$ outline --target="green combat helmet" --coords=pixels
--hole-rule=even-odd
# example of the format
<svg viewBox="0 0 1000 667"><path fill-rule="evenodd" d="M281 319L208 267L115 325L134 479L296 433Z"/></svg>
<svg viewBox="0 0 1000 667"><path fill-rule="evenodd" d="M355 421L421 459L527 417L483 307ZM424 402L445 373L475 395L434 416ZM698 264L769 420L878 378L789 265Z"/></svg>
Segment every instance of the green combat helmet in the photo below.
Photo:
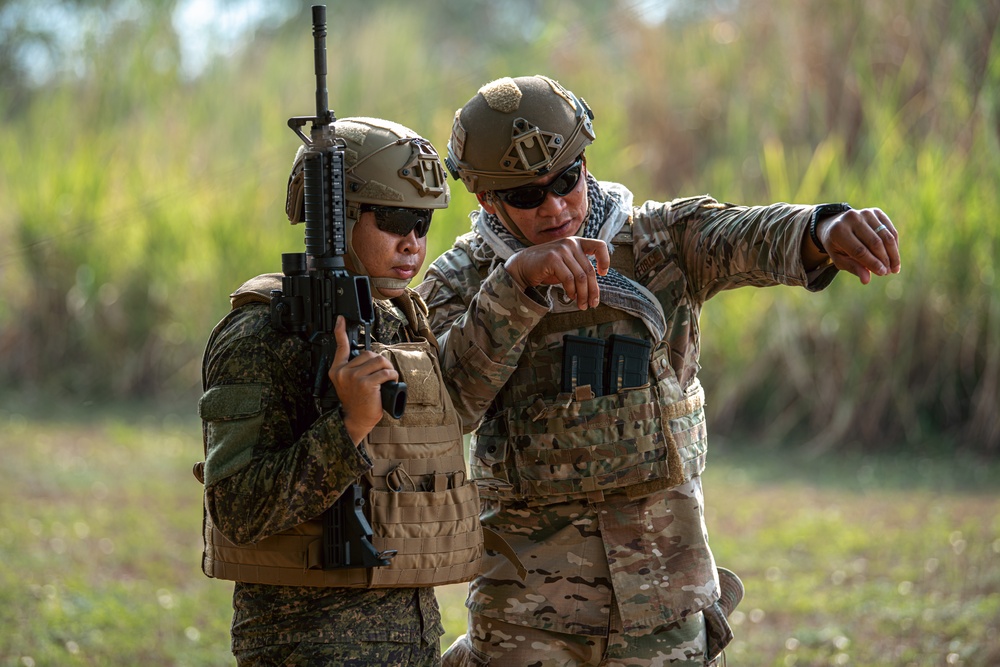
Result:
<svg viewBox="0 0 1000 667"><path fill-rule="evenodd" d="M484 85L455 115L445 163L454 178L462 181L473 195L490 190L503 190L527 184L545 174L570 165L595 138L592 112L586 103L552 79L541 75L513 78L505 77Z"/></svg>
<svg viewBox="0 0 1000 667"><path fill-rule="evenodd" d="M346 249L353 268L364 275L370 275L354 251L352 240L353 227L361 215L361 205L367 204L429 210L447 208L451 194L438 153L430 142L403 125L386 120L364 117L350 117L336 120L333 124L335 136L345 144ZM304 165L303 156L307 149L303 144L298 149L288 181L286 200L286 213L290 222L295 224L303 221L304 191ZM378 288L401 289L409 283L404 280L369 276L374 297L384 298Z"/></svg>

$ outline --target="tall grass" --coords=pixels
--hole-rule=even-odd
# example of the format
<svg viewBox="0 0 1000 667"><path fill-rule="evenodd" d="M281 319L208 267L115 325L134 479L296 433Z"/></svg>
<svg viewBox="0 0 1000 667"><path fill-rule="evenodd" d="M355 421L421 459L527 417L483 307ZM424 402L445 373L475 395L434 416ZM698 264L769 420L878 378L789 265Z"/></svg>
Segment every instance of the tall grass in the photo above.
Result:
<svg viewBox="0 0 1000 667"><path fill-rule="evenodd" d="M1000 447L1000 292L996 285L1000 104L999 4L959 0L797 2L745 0L737 3L678 3L664 23L645 22L633 11L643 3L511 3L449 2L423 8L402 2L351 4L347 15L331 9L329 98L338 116L381 114L416 128L444 150L454 111L492 77L540 72L552 75L585 98L595 111L598 140L587 152L596 176L628 183L640 201L703 193L739 203L846 201L887 210L901 232L903 273L863 287L846 274L820 296L791 290L742 290L718 298L703 315L703 372L717 433L752 430L769 438L803 440L814 451L853 445L878 446L934 440L991 455ZM284 184L297 140L284 124L288 116L313 113L312 42L305 14L281 28L263 31L234 58L217 61L194 82L180 76L168 13L134 31L123 25L110 43L91 45L81 75L36 90L25 106L16 108L0 94L9 118L0 128L0 385L21 390L115 396L197 393L202 342L227 307L226 295L249 275L279 269L279 252L301 250L301 232L283 221ZM453 205L436 219L428 254L432 259L466 228L473 198L453 181Z"/></svg>

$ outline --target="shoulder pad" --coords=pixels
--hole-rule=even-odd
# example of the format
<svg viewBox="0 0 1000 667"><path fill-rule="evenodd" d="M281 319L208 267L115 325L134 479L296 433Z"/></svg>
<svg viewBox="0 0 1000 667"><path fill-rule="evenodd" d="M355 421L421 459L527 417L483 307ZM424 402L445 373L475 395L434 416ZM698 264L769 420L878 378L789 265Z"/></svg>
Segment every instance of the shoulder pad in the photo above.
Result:
<svg viewBox="0 0 1000 667"><path fill-rule="evenodd" d="M230 295L231 307L235 309L250 303L270 303L271 290L281 289L282 273L270 273L257 276L248 280Z"/></svg>

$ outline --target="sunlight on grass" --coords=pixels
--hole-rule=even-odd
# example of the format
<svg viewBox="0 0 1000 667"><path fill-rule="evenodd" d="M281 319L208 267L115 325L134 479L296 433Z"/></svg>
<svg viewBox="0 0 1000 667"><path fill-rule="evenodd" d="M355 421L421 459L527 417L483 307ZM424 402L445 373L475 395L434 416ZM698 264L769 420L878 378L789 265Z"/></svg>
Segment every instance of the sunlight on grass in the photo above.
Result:
<svg viewBox="0 0 1000 667"><path fill-rule="evenodd" d="M959 461L932 461L932 478L914 471L927 468L918 461L876 461L859 458L800 460L759 448L736 452L728 445L712 456L706 475L707 519L718 563L741 574L748 595L732 618L737 638L728 652L731 664L900 666L938 664L989 667L1000 657L1000 472L991 465L977 478ZM202 449L193 401L175 413L131 405L57 408L60 420L39 417L42 406L30 406L6 400L0 416L9 426L0 435L0 557L6 565L0 576L0 665L233 665L228 647L232 584L206 578L200 571L201 488L189 470ZM465 629L464 584L439 588L447 647ZM979 480L962 492L962 479Z"/></svg>

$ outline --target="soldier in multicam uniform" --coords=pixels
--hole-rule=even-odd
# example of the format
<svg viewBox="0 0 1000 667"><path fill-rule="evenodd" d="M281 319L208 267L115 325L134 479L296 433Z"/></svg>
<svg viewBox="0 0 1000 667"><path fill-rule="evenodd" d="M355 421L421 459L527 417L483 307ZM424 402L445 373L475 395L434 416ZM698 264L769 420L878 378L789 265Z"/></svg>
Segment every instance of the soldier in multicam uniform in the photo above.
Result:
<svg viewBox="0 0 1000 667"><path fill-rule="evenodd" d="M594 139L593 114L584 102L547 76L502 78L484 86L455 116L446 166L482 204L471 216L474 230L458 238L453 248L434 261L418 291L429 305L447 382L456 384L469 415L482 415L471 445L473 477L482 478L483 524L500 532L528 570L522 580L509 559L488 551L481 574L470 585L468 631L444 654L444 665L715 665L733 634L725 618L742 596L742 586L733 574L717 567L708 544L701 477L707 449L702 390L697 377L702 304L720 291L743 286L796 285L814 292L825 288L842 269L869 283L871 276L899 272L897 233L888 217L878 209L852 210L847 204L735 206L704 196L633 206L633 194L620 184L598 181L590 174L583 151ZM617 356L605 368L603 383L572 382L595 358L567 356L569 334L614 351L617 338L650 345L642 372L623 386Z"/></svg>
<svg viewBox="0 0 1000 667"><path fill-rule="evenodd" d="M206 461L197 471L205 484L205 574L234 580L232 648L239 665L439 665L442 628L434 590L423 583L382 584L389 587L372 588L371 573L384 570L393 578L407 575L388 568L325 570L312 562L318 535L316 519L358 478L371 479L382 459L428 457L425 440L413 440L422 451L409 455L391 442L400 422L387 423L379 398L379 386L403 374L385 356L364 350L350 361L343 317L336 324L337 351L329 372L341 406L320 415L312 390L314 374L309 343L298 335L273 329L267 299L271 288L281 288L280 273L254 278L232 295L233 309L212 332L203 363L204 395L199 406L204 425ZM346 143L347 269L370 277L375 303L374 342L422 352L427 367L436 366L424 305L407 285L420 268L426 252L426 236L433 210L447 206L449 194L444 171L431 144L401 125L373 118L345 118L334 122L335 134ZM478 567L482 551L476 490L452 489L449 479L437 479L443 490L435 498L460 494L472 506L466 576L459 571L456 580L467 581ZM407 415L455 413L450 400L434 392L417 406L420 387L410 386ZM291 222L301 221L301 148L289 181L288 212ZM417 427L454 437L460 479L465 480L461 424L455 416L443 426ZM418 158L430 170L415 175L412 166ZM376 443L369 434L380 429L390 435Z"/></svg>

